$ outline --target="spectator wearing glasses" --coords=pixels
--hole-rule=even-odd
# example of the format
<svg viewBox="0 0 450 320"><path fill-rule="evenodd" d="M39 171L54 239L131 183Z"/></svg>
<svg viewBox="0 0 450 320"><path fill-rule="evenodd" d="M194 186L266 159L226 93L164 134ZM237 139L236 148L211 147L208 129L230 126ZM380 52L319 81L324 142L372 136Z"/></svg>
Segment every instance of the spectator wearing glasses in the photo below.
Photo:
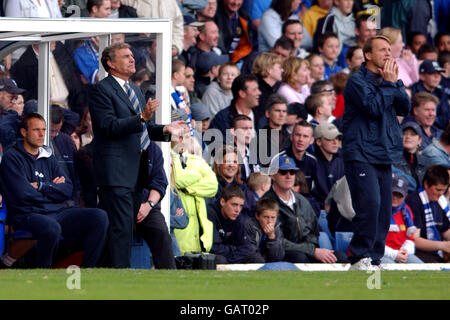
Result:
<svg viewBox="0 0 450 320"><path fill-rule="evenodd" d="M294 160L296 167L304 173L310 193L311 195L315 191L317 168L317 160L313 154L307 151L314 142L313 131L313 126L305 120L300 120L294 127L290 137L291 145L279 154L287 156ZM317 207L314 203L314 208L318 208ZM316 213L320 214L316 209Z"/></svg>
<svg viewBox="0 0 450 320"><path fill-rule="evenodd" d="M279 216L278 218L281 223L280 227L284 237L283 244L285 251L284 261L296 263L343 263L347 262L346 254L331 250L319 248L319 229L318 220L313 209L307 199L301 195L292 191L295 180L295 174L299 169L296 165L294 159L285 155L281 155L274 160L275 165L271 169L271 177L273 184L271 188L261 199L269 198L275 200L279 207Z"/></svg>

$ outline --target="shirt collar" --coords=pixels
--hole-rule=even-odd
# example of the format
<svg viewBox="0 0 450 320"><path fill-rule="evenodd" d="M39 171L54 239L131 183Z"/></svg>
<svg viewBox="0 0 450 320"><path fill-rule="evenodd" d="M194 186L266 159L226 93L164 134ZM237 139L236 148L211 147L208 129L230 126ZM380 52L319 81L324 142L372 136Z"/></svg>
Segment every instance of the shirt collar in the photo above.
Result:
<svg viewBox="0 0 450 320"><path fill-rule="evenodd" d="M127 81L126 81L121 78L117 77L113 75L111 75L119 84L125 92L127 91L125 87L125 85Z"/></svg>

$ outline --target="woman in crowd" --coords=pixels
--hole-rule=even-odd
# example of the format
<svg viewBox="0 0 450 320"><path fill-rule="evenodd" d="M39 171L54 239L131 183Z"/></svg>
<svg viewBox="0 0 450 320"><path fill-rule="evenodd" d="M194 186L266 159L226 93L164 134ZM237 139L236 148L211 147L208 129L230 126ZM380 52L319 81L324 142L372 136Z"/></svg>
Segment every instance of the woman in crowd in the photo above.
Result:
<svg viewBox="0 0 450 320"><path fill-rule="evenodd" d="M320 55L316 54L312 54L308 56L307 61L309 62L310 76L309 82L308 84L310 88L314 82L325 79L324 78L324 72L325 68L323 59Z"/></svg>
<svg viewBox="0 0 450 320"><path fill-rule="evenodd" d="M391 50L392 56L396 59L398 66L398 79L401 79L406 87L408 87L415 83L419 81L419 68L418 61L416 57L410 49L404 49L405 44L403 41L401 30L389 27L381 29L380 34L387 37L391 43Z"/></svg>
<svg viewBox="0 0 450 320"><path fill-rule="evenodd" d="M403 136L403 156L399 163L394 164L393 171L396 175L400 175L405 177L409 184L409 191L415 191L422 183L426 170L430 165L426 159L419 152L419 148L422 141L421 134L421 127L415 122L409 121L402 124Z"/></svg>
<svg viewBox="0 0 450 320"><path fill-rule="evenodd" d="M353 46L348 49L346 55L346 60L348 67L342 71L348 74L352 73L358 70L361 65L364 61L364 58L362 48L361 48L357 46Z"/></svg>
<svg viewBox="0 0 450 320"><path fill-rule="evenodd" d="M215 172L219 186L218 191L214 200L219 199L223 188L230 184L236 184L243 190L246 198L241 213L247 216L254 216L254 210L256 206L256 201L251 191L241 179L241 161L239 161L239 157L237 149L229 145L226 145L220 148L214 159L213 170Z"/></svg>
<svg viewBox="0 0 450 320"><path fill-rule="evenodd" d="M290 57L284 62L283 67L285 71L283 78L283 82L280 87L277 93L278 93L285 97L289 104L295 102L303 104L308 96L310 95L310 90L308 86L309 81L310 77L309 62L306 60L296 57Z"/></svg>

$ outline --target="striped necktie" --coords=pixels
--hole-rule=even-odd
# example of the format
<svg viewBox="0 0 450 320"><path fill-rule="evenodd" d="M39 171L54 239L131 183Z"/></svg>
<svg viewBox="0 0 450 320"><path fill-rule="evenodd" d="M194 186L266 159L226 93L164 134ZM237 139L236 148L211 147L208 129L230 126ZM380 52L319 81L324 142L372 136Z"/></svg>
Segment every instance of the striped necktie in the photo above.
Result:
<svg viewBox="0 0 450 320"><path fill-rule="evenodd" d="M136 95L134 91L131 87L127 81L124 86L126 90L126 93L134 109L138 114L141 113L140 106L139 102ZM149 147L150 141L146 125L144 125L140 140L141 142L141 150L145 150Z"/></svg>

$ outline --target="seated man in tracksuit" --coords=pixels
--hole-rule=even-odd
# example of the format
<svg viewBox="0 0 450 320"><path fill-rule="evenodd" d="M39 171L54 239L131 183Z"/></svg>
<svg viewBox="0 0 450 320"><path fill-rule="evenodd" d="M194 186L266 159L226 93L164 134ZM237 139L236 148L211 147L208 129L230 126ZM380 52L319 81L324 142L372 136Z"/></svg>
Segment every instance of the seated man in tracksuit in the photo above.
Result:
<svg viewBox="0 0 450 320"><path fill-rule="evenodd" d="M240 215L245 199L244 193L240 187L234 184L230 184L224 188L219 199L213 202L208 205L208 219L212 221L214 226L213 233L213 243L211 253L216 254L216 264L239 263L264 263L264 259L259 253L254 251L250 245L245 229L244 217Z"/></svg>
<svg viewBox="0 0 450 320"><path fill-rule="evenodd" d="M46 126L44 118L36 113L30 113L23 117L20 129L23 139L5 153L0 166L0 192L4 197L8 213L7 222L16 230L23 230L31 233L36 240L36 267L43 268L51 268L53 261L53 257L62 238L66 244L83 243L83 254L81 267L94 267L102 250L108 226L107 214L103 210L95 208L77 208L68 206L67 202L72 196L72 183L60 167L50 148L44 145Z"/></svg>

